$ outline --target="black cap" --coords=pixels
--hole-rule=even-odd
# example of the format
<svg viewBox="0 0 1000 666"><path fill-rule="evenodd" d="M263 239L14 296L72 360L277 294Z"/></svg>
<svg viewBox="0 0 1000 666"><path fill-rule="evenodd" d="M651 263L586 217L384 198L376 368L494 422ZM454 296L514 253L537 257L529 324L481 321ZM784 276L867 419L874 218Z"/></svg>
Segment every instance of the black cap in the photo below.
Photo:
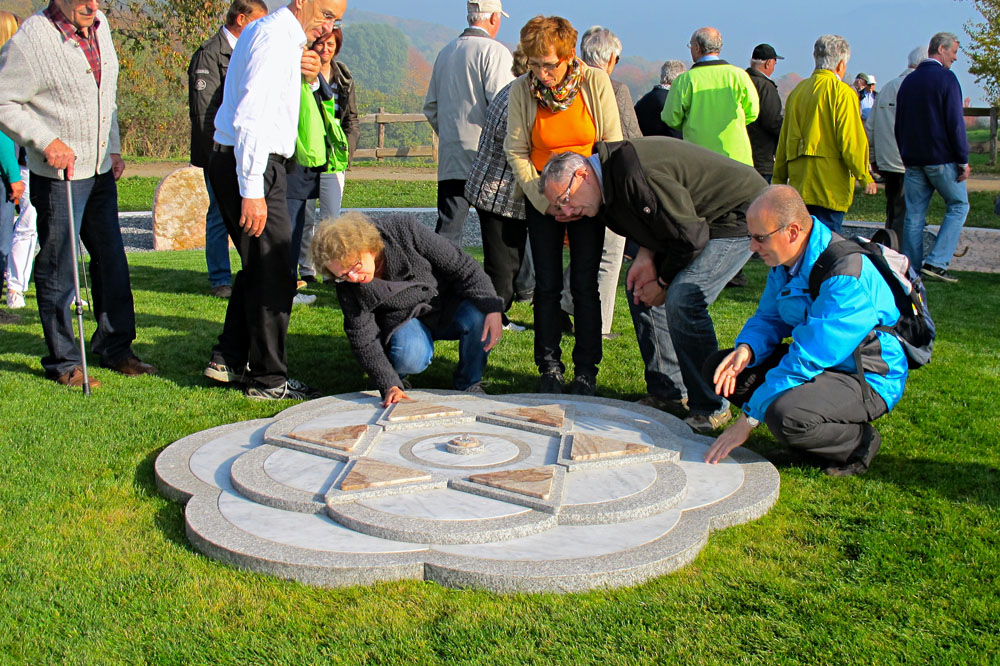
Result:
<svg viewBox="0 0 1000 666"><path fill-rule="evenodd" d="M752 59L757 60L784 59L784 57L777 54L774 48L769 44L764 43L756 46L753 51L752 55Z"/></svg>

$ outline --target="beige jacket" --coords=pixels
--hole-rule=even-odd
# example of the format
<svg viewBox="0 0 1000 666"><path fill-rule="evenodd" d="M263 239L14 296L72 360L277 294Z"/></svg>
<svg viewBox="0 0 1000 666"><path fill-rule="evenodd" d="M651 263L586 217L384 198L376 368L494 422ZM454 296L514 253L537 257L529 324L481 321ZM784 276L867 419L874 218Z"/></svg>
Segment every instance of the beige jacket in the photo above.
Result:
<svg viewBox="0 0 1000 666"><path fill-rule="evenodd" d="M76 42L65 40L48 18L39 13L28 18L0 52L0 129L27 150L28 166L31 172L51 178L59 178L60 174L45 162L43 151L57 137L73 149L76 156L74 179L86 179L111 169L110 155L121 153L116 102L118 61L105 14L99 11L100 26L97 33L101 56L101 86L99 90L84 54Z"/></svg>
<svg viewBox="0 0 1000 666"><path fill-rule="evenodd" d="M537 102L531 91L527 74L516 79L511 88L508 112L508 132L504 146L508 161L517 180L520 191L538 211L544 212L549 204L545 197L538 189L539 174L530 160L531 148L531 138L538 107ZM580 94L596 125L596 141L619 141L623 139L620 118L615 96L610 79L604 71L584 65Z"/></svg>

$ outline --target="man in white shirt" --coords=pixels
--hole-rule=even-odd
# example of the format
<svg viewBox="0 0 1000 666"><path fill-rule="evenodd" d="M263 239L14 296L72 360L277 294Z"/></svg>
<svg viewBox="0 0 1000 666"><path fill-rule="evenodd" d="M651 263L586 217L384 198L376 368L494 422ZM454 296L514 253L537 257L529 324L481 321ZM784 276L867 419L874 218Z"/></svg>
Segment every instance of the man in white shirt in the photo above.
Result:
<svg viewBox="0 0 1000 666"><path fill-rule="evenodd" d="M474 0L467 3L467 19L469 26L460 36L445 46L436 58L423 112L439 139L438 176L438 213L437 232L460 246L470 204L464 197L465 184L477 152L481 132L487 117L487 110L496 94L513 79L511 52L495 39L503 17L509 17L502 9L501 0Z"/></svg>
<svg viewBox="0 0 1000 666"><path fill-rule="evenodd" d="M215 117L215 143L208 172L223 218L242 259L243 269L236 275L221 335L204 374L218 382L243 384L246 395L257 400L318 398L319 392L287 376L285 345L295 283L291 270L291 225L286 204L285 164L295 151L302 77L314 82L319 70L319 55L304 47L333 30L345 11L347 0L294 0L288 5L253 23L243 31L230 59L222 103Z"/></svg>

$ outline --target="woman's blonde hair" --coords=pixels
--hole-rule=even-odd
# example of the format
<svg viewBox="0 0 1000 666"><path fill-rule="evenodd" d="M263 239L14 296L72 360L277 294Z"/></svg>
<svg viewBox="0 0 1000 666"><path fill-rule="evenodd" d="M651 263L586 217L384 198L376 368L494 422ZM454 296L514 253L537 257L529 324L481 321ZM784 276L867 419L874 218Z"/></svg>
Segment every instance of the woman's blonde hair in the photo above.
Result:
<svg viewBox="0 0 1000 666"><path fill-rule="evenodd" d="M6 43L18 29L20 21L18 17L9 11L0 10L0 46Z"/></svg>
<svg viewBox="0 0 1000 666"><path fill-rule="evenodd" d="M367 216L359 212L352 211L344 214L337 218L322 221L315 232L310 249L311 260L316 270L322 275L329 278L341 277L332 274L327 267L328 262L335 261L346 267L355 264L362 252L370 252L377 257L384 250L384 243L379 231Z"/></svg>
<svg viewBox="0 0 1000 666"><path fill-rule="evenodd" d="M547 56L550 49L554 48L558 58L564 60L574 55L577 36L577 32L566 18L555 16L547 17L538 15L527 22L520 31L520 48L528 58L535 58Z"/></svg>

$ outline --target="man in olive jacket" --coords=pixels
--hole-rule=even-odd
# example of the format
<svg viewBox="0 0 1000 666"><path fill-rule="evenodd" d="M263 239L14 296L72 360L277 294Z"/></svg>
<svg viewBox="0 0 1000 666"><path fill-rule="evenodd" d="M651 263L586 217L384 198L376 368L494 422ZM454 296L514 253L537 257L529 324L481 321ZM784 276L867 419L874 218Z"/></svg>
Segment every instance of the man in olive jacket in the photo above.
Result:
<svg viewBox="0 0 1000 666"><path fill-rule="evenodd" d="M253 21L267 14L267 7L263 0L234 0L228 10L225 24L193 54L188 70L189 98L189 114L191 122L191 165L205 169L205 183L209 198L209 207L206 213L206 232L205 255L212 295L223 298L229 298L232 280L229 256L229 237L207 175L207 169L213 144L215 114L222 102L225 78L233 48L244 27Z"/></svg>
<svg viewBox="0 0 1000 666"><path fill-rule="evenodd" d="M651 368L647 346L639 339L645 363L647 384L657 383L654 393L679 407L686 402L691 413L685 421L697 431L711 431L729 421L728 405L701 376L702 365L718 346L708 307L751 256L745 214L747 207L768 184L753 168L688 142L666 137L644 137L628 141L596 143L591 158L568 153L552 156L543 172L540 185L548 201L557 208L557 220L567 222L600 214L613 232L632 238L641 246L627 276L629 298L648 307L665 308L666 330L655 330L659 360L657 369Z"/></svg>

